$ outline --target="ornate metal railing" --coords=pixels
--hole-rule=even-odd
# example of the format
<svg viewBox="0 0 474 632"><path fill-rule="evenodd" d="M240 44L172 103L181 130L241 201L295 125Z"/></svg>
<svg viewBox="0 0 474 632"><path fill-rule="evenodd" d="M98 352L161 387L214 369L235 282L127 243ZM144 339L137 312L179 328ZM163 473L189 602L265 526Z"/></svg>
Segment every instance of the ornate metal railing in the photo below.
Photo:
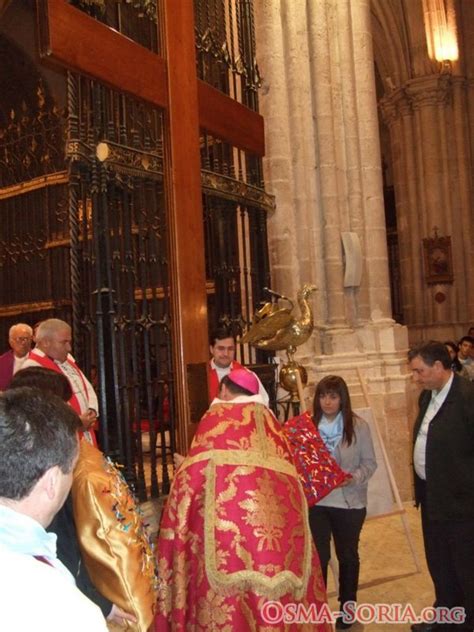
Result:
<svg viewBox="0 0 474 632"><path fill-rule="evenodd" d="M236 335L240 335L263 298L263 288L270 285L270 275L267 240L267 215L274 210L274 199L263 190L261 159L213 137L203 130L201 138L201 154L206 257L206 274L208 282L208 297L209 321L211 329L221 322L230 326ZM267 361L269 354L242 347L240 351L241 359L251 363Z"/></svg>
<svg viewBox="0 0 474 632"><path fill-rule="evenodd" d="M8 326L22 319L33 323L56 312L64 317L70 309L71 302L68 270L68 180L64 155L65 121L37 71L30 71L23 78L24 94L4 92L1 111L8 112L8 118L3 118L0 124L0 203L2 227L0 239L0 336L6 345ZM19 55L18 49L12 49L11 54ZM9 56L2 43L5 58Z"/></svg>
<svg viewBox="0 0 474 632"><path fill-rule="evenodd" d="M24 84L24 99L12 93L0 95L0 211L3 217L0 241L0 336L6 345L8 326L20 320L33 323L53 315L72 323L75 357L100 393L100 440L105 451L124 464L127 478L134 483L141 498L168 492L172 454L175 442L175 390L171 348L168 228L163 187L163 117L160 111L90 79L73 74L55 76L53 83L60 96L66 93L66 104L49 94L38 69L31 65L31 77L40 77L36 83ZM201 130L202 177L208 297L210 326L223 321L240 331L259 305L264 287L270 284L266 229L267 213L273 209L273 199L264 192L261 159ZM244 1L195 1L199 76L253 109L257 109L258 70L255 63L251 2ZM160 53L156 2L144 0L75 0L70 3L149 48ZM247 362L265 361L265 355L241 348L241 359Z"/></svg>
<svg viewBox="0 0 474 632"><path fill-rule="evenodd" d="M258 111L258 90L262 82L256 61L256 50L252 0L194 0L194 6L196 37L197 69L199 78L252 109Z"/></svg>
<svg viewBox="0 0 474 632"><path fill-rule="evenodd" d="M99 369L100 403L102 411L101 441L108 454L116 454L125 462L128 479L135 478L140 497L145 499L148 486L154 496L167 491L169 484L170 455L174 449L175 435L173 367L171 362L170 291L168 272L168 239L163 187L162 118L159 111L85 78L70 74L68 78L68 104L69 118L67 152L70 165L71 274L73 289L73 320L76 329L85 328L83 355L86 363L95 363Z"/></svg>

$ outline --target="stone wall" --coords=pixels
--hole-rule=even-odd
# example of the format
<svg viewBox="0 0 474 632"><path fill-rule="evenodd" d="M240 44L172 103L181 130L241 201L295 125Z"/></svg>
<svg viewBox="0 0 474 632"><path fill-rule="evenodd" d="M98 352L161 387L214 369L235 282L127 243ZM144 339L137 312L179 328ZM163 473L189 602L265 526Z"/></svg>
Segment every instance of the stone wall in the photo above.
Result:
<svg viewBox="0 0 474 632"><path fill-rule="evenodd" d="M378 128L369 0L314 0L309 3L299 0L262 0L255 4L256 13L258 62L264 82L261 93L261 111L265 118L267 155L264 164L267 189L276 196L276 211L269 224L273 289L292 297L304 283L314 283L319 288L313 299L316 326L312 338L297 352L297 358L309 372L308 397L314 390L314 384L323 376L330 373L342 375L349 384L355 407L365 406L358 370L367 384L371 404L386 445L402 498L411 498L410 429L414 416L412 391L407 373L406 354L408 343L407 329L393 322L391 312ZM342 244L342 233L351 233L360 244L362 273L360 283L347 284L347 267Z"/></svg>

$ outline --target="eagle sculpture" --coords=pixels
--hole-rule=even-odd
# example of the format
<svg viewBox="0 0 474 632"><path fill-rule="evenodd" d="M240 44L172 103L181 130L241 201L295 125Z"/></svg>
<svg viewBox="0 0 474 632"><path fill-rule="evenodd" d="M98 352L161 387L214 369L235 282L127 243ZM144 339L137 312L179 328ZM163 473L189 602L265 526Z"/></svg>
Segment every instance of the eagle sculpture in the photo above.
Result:
<svg viewBox="0 0 474 632"><path fill-rule="evenodd" d="M299 318L294 313L295 309L294 302L286 297L269 290L272 295L272 300L255 313L252 325L242 338L242 343L248 343L260 349L267 350L286 350L290 359L295 352L296 348L308 340L314 328L313 314L311 306L307 300L317 287L306 283L296 296L300 312ZM280 301L287 301L291 306L280 307Z"/></svg>

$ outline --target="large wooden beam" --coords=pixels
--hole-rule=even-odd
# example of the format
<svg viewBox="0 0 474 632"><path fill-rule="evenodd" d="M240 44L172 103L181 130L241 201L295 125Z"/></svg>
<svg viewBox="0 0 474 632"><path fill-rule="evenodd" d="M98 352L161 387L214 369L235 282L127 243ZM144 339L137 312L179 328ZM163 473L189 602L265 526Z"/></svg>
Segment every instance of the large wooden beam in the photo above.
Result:
<svg viewBox="0 0 474 632"><path fill-rule="evenodd" d="M162 58L71 6L64 0L39 0L38 12L42 55L51 61L94 78L115 89L126 92L163 110L165 121L165 189L169 215L174 361L176 381L180 450L185 450L194 430L193 425L202 397L206 395L205 368L208 352L207 329L207 309L202 202L201 198L200 127L237 147L259 155L264 153L263 121L262 117L196 78L194 9L192 0L162 0L159 25L162 31L165 52Z"/></svg>
<svg viewBox="0 0 474 632"><path fill-rule="evenodd" d="M264 133L264 121L261 115L253 111L199 79L198 84L199 112L199 122L201 127L213 135L224 140L237 147L248 151L259 156L263 156L265 152Z"/></svg>
<svg viewBox="0 0 474 632"><path fill-rule="evenodd" d="M165 60L161 57L70 5L64 0L40 0L38 13L40 37L40 54L51 61L99 80L110 87L130 94L160 108L166 108L168 104L166 69Z"/></svg>
<svg viewBox="0 0 474 632"><path fill-rule="evenodd" d="M168 71L168 83L169 105L167 113L167 136L165 140L165 158L166 196L169 210L171 250L170 255L170 277L172 281L172 308L175 355L174 353L178 409L177 413L179 449L186 450L194 431L193 422L199 421L191 413L198 410L198 404L192 401L195 390L194 378L205 377L200 390L206 392L205 371L194 370L200 367L204 369L208 354L207 309L204 232L200 172L201 168L196 70L193 3L189 1L164 0L164 37Z"/></svg>
<svg viewBox="0 0 474 632"><path fill-rule="evenodd" d="M168 92L167 65L164 59L121 34L68 4L65 0L39 0L39 11L40 51L43 58L96 79L113 88L130 94L160 108L168 109ZM198 82L199 126L214 136L259 156L264 156L264 124L261 116L202 81ZM189 78L195 82L195 68ZM173 11L177 12L179 3L175 2Z"/></svg>

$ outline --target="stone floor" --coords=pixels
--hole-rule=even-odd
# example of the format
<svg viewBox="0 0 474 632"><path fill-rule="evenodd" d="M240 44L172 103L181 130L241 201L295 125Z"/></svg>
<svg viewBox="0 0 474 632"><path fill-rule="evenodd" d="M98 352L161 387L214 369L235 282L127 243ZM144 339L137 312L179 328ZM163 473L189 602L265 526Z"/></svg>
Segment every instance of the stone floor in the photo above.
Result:
<svg viewBox="0 0 474 632"><path fill-rule="evenodd" d="M418 571L409 545L400 514L370 520L365 523L362 534L360 547L361 569L358 598L359 605L364 603L371 604L411 604L416 614L420 614L422 609L433 604L434 597L432 585L425 562L420 523L418 512L410 503L406 505L406 516L414 547L419 563L420 570ZM357 623L350 629L354 632L376 632L389 629L404 632L410 630L410 624L391 624L371 623L365 624ZM333 610L338 607L332 575L328 580L329 602ZM369 608L366 613L370 614Z"/></svg>

